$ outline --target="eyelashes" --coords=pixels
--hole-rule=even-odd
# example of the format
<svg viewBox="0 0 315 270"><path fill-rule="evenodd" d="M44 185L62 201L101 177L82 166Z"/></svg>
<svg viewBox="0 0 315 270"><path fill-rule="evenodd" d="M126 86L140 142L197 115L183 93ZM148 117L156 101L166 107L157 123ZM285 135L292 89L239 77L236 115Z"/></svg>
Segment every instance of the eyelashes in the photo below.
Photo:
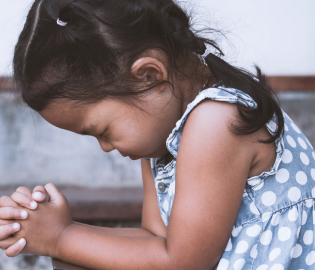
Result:
<svg viewBox="0 0 315 270"><path fill-rule="evenodd" d="M107 128L104 132L99 135L100 139L101 138L104 136L108 129Z"/></svg>

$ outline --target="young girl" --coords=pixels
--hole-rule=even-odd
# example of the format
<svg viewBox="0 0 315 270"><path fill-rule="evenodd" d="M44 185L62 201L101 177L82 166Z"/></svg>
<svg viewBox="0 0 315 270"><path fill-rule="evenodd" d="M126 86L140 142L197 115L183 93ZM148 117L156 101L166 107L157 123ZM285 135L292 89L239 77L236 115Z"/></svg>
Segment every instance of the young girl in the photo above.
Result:
<svg viewBox="0 0 315 270"><path fill-rule="evenodd" d="M314 239L315 151L301 131L279 107L273 93L258 70L258 77L232 66L221 59L222 52L213 40L202 38L191 31L190 19L178 5L169 0L35 0L15 49L14 60L14 76L24 101L51 124L76 133L95 136L105 153L116 149L124 156L141 160L144 188L143 212L141 229L122 229L100 228L73 222L66 199L53 184L36 187L33 194L26 187L21 187L10 197L0 198L0 246L8 256L15 256L21 252L54 257L63 261L91 269L219 269L253 269L257 270L314 269L315 263Z"/></svg>

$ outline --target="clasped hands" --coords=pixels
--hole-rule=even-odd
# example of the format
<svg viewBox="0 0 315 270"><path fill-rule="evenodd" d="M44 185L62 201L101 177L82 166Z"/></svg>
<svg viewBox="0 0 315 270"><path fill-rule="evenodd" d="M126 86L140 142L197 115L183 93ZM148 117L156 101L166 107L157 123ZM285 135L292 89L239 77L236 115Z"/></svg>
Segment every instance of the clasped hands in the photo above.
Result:
<svg viewBox="0 0 315 270"><path fill-rule="evenodd" d="M0 199L0 248L3 249L8 257L13 257L22 254L30 254L53 257L56 257L58 252L58 242L66 228L70 227L73 223L67 199L65 197L54 184L48 184L44 187L38 186L32 191L25 187L20 187L9 197L4 195Z"/></svg>

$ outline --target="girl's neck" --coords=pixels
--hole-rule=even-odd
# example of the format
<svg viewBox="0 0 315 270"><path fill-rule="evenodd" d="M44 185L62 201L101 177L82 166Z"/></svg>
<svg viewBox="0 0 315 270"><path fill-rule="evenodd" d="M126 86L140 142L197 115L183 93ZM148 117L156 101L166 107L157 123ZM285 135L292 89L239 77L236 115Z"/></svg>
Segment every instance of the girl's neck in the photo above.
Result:
<svg viewBox="0 0 315 270"><path fill-rule="evenodd" d="M187 108L188 104L194 100L200 91L211 87L218 82L216 80L215 78L207 65L206 67L198 58L199 64L198 62L197 67L198 68L193 71L189 70L188 72L193 72L191 73L195 75L193 77L185 80L179 80L179 87L181 94L182 102L181 111L181 115L183 115ZM189 66L195 68L196 66L194 65Z"/></svg>

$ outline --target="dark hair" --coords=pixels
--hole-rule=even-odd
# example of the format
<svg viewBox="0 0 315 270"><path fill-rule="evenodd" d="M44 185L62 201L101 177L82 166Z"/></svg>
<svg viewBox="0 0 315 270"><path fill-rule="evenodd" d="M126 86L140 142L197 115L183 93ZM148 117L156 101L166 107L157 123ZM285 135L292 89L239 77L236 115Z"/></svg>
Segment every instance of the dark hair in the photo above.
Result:
<svg viewBox="0 0 315 270"><path fill-rule="evenodd" d="M238 104L238 111L245 124L233 127L236 134L244 135L253 133L261 128L276 114L278 122L277 132L270 139L261 142L269 143L274 141L282 134L284 123L282 112L276 100L276 96L266 82L258 68L257 80L254 75L247 71L232 66L220 58L224 54L214 40L198 36L191 29L190 17L175 3L171 0L58 0L51 1L45 0L35 0L28 14L26 22L17 42L15 49L13 62L14 78L23 99L33 110L42 111L51 101L59 99L69 99L82 104L95 102L107 97L124 99L128 101L137 99L140 94L144 94L160 84L167 83L172 84L168 81L160 81L151 84L144 89L135 89L130 76L130 68L139 55L149 49L159 49L164 51L168 58L169 64L169 76L178 71L179 64L178 60L193 55L199 55L205 52L207 44L213 47L215 52L208 55L205 60L217 81L222 81L225 86L240 89L252 97L258 105L257 109L250 109ZM61 26L56 23L58 17L62 22L67 22L67 26Z"/></svg>

